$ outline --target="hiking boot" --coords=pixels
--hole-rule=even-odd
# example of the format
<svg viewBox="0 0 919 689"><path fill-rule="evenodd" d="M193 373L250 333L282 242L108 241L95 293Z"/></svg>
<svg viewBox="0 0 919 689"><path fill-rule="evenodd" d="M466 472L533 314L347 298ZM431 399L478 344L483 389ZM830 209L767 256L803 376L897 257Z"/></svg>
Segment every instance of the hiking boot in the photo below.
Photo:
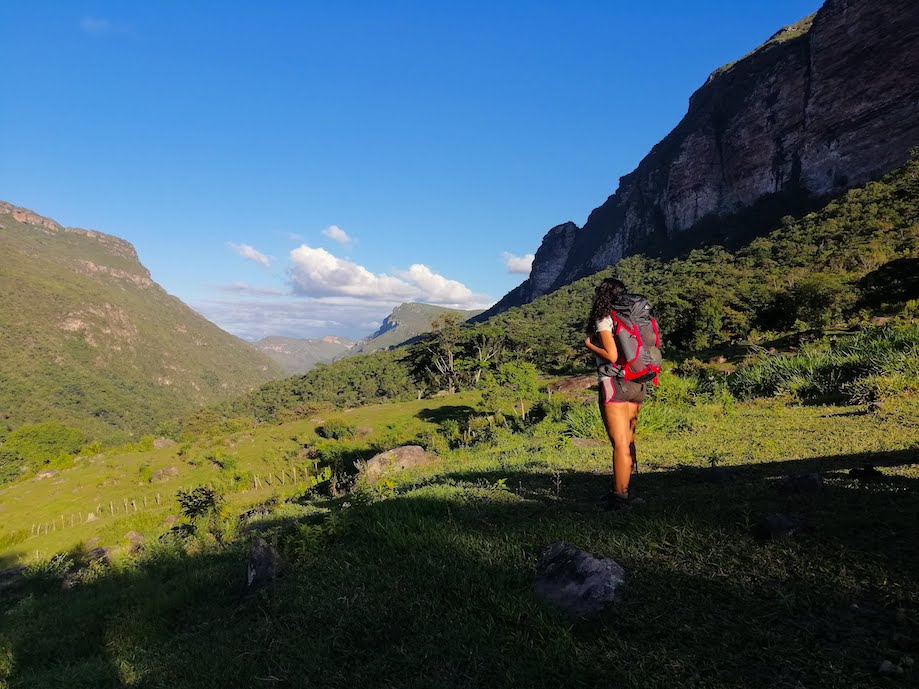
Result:
<svg viewBox="0 0 919 689"><path fill-rule="evenodd" d="M642 505L645 501L641 498L635 495L634 491L629 491L628 495L623 496L611 490L603 497L601 507L606 511L627 511L635 507Z"/></svg>

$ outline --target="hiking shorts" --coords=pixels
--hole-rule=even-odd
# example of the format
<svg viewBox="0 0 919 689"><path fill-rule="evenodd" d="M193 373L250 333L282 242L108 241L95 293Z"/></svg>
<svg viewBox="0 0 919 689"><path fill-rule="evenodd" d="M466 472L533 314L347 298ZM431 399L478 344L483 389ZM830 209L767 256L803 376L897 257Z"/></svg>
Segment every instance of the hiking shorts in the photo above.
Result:
<svg viewBox="0 0 919 689"><path fill-rule="evenodd" d="M646 384L632 381L628 381L623 378L618 377L598 376L598 399L601 406L606 404L631 402L639 405L644 401L646 394Z"/></svg>

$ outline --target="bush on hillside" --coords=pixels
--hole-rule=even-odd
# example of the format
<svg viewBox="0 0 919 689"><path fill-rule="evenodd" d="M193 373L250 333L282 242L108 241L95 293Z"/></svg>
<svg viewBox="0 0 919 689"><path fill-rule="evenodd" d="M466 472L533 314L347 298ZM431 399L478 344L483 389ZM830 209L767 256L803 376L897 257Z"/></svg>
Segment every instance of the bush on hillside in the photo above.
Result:
<svg viewBox="0 0 919 689"><path fill-rule="evenodd" d="M8 434L2 446L3 457L0 461L6 465L12 462L23 462L33 469L58 460L63 455L75 455L80 451L85 439L82 431L56 422L48 422L19 427Z"/></svg>
<svg viewBox="0 0 919 689"><path fill-rule="evenodd" d="M326 421L321 425L316 428L316 432L320 437L333 440L340 440L353 438L356 433L356 426L347 422L341 418L333 418Z"/></svg>

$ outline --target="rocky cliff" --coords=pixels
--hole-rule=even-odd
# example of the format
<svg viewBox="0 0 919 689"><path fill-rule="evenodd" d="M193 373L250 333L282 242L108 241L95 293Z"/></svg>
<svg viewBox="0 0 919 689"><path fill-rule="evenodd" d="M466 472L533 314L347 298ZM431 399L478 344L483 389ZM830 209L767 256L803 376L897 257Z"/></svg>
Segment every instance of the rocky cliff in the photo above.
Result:
<svg viewBox="0 0 919 689"><path fill-rule="evenodd" d="M919 144L919 3L914 0L828 0L815 15L783 29L743 59L716 70L690 99L687 115L620 184L616 192L591 213L583 229L570 222L550 229L538 251L529 278L479 318L488 316L529 301L638 252L665 254L708 242L737 243L758 232L773 229L782 215L804 211L852 186L874 179L905 162L911 149Z"/></svg>

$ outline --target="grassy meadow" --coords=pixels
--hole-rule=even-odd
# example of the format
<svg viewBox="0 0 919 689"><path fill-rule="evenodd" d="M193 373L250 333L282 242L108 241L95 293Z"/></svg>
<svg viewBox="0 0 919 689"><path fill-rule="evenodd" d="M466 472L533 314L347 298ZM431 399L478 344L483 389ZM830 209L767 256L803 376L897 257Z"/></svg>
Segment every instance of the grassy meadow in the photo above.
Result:
<svg viewBox="0 0 919 689"><path fill-rule="evenodd" d="M656 399L645 406L639 437L640 468L633 485L647 503L622 514L598 508L610 480L610 446L595 439L598 421L589 390L562 405L559 394L535 407L526 426L497 428L476 442L449 447L440 435L437 462L332 496L293 483L227 493L223 528L186 539L158 538L176 505L110 518L5 547L7 562L30 561L25 580L1 593L0 686L15 687L531 687L844 687L915 686L919 630L919 493L919 415L864 405L824 405L777 398L739 401L726 394L688 397L685 380L667 375ZM187 465L173 447L81 465L53 479L14 485L3 494L4 513L27 522L77 507L77 484L95 485L83 497L121 496L220 480L220 468ZM620 563L628 572L625 596L606 617L589 623L565 620L539 602L531 591L534 562L543 547L559 538ZM363 430L326 456L355 457L375 446L468 419L478 402L474 392L432 399L357 409L338 415ZM235 455L247 473L277 471L279 452L318 442L315 419L248 431L188 448L187 456L204 455L210 442ZM275 585L253 594L244 594L246 548L255 532L270 540L289 564ZM796 537L759 542L750 533L759 520L775 512L797 517L804 526ZM92 535L123 550L111 565L78 567L80 547ZM135 477L145 463L152 467L179 466L180 474L158 485L131 481L99 488L110 477ZM824 486L814 493L785 493L783 476L814 471L824 474ZM147 544L133 555L127 553L128 530L143 531ZM881 473L867 481L848 473L868 463ZM267 506L255 516L235 517L256 502ZM73 564L47 555L69 547ZM894 673L878 672L885 659ZM54 499L53 510L36 507Z"/></svg>

